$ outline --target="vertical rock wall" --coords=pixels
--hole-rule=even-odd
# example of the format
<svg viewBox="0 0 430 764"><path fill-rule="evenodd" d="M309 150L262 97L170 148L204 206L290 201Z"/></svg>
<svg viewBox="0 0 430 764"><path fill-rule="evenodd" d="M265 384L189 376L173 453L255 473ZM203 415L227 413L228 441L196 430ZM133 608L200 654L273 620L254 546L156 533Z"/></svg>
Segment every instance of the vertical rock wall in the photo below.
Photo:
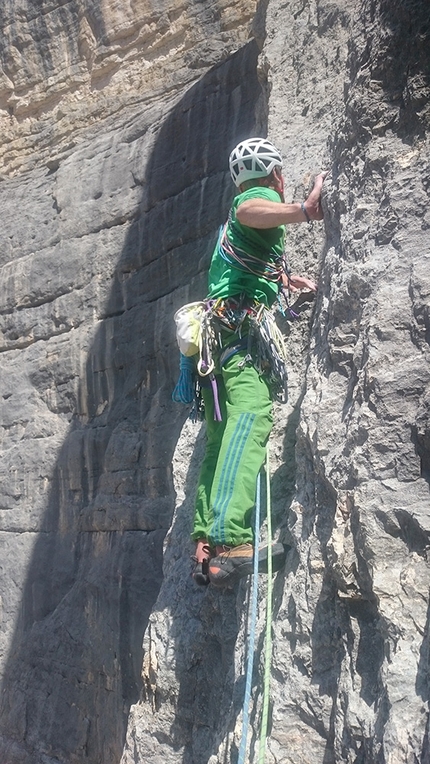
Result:
<svg viewBox="0 0 430 764"><path fill-rule="evenodd" d="M337 762L402 764L428 761L428 547L429 543L428 428L429 357L428 340L429 279L428 244L429 11L423 3L291 4L286 8L272 1L267 7L265 47L259 61L269 87L269 133L285 153L289 197L303 198L311 172L325 166L330 169L325 191L325 241L315 225L292 230L288 247L292 268L319 275L320 288L310 326L305 312L297 325L288 327L290 355L290 404L279 410L271 444L275 519L280 537L293 545L285 569L275 580L271 709L267 762L307 764ZM177 490L177 511L165 551L165 580L145 636L145 690L140 704L133 706L122 764L146 762L216 763L237 760L242 730L249 586L243 582L236 592L196 592L187 576L185 527L191 522L196 466L192 458L193 430L181 434L174 462ZM250 714L249 761L257 761L263 671L262 662L265 582L261 582L257 657ZM190 469L184 473L183 454Z"/></svg>
<svg viewBox="0 0 430 764"><path fill-rule="evenodd" d="M205 273L216 229L226 213L233 191L225 168L227 152L242 136L267 131L285 155L288 197L303 199L312 173L326 166L325 224L293 227L287 249L293 269L319 277L319 296L294 325L282 322L290 342L290 401L277 409L271 449L274 520L277 534L292 546L285 569L275 579L272 685L268 763L425 764L429 756L428 730L429 338L428 188L429 12L424 0L287 3L212 3L165 4L104 2L34 3L24 0L2 7L0 114L3 135L0 246L1 454L0 545L2 621L0 635L2 686L0 758L9 764L217 764L236 760L241 731L249 583L224 593L197 590L190 578L189 540L193 495L205 435L169 400L178 364L171 319L173 309L205 292ZM258 739L262 668L257 658L251 707L250 762ZM265 580L260 587L257 657L263 648ZM263 51L249 36L250 22Z"/></svg>
<svg viewBox="0 0 430 764"><path fill-rule="evenodd" d="M5 0L0 11L0 123L3 137L0 158L8 173L32 168L40 161L51 163L84 140L88 125L100 125L110 116L117 127L121 110L138 105L173 95L198 78L200 73L223 60L247 41L250 22L255 12L255 2L240 0L232 5L220 0L212 3L200 2L129 0L119 3L114 0L71 0L64 2L53 0Z"/></svg>
<svg viewBox="0 0 430 764"><path fill-rule="evenodd" d="M352 8L344 92L333 99L343 111L327 138L331 170L326 189L326 236L297 441L298 489L288 521L301 559L294 576L287 576L275 632L283 648L278 648L283 680L277 672L274 687L280 702L274 704L272 750L277 761L420 762L428 761L428 561L429 529L428 416L429 366L428 321L429 302L428 151L430 62L429 53L429 10L424 3L368 3ZM319 126L318 109L331 78L319 80L324 53L316 38L308 40L318 101L314 115ZM335 23L338 29L344 27L345 13L317 5L314 21L319 23L317 37ZM330 51L340 63L336 43ZM280 696L284 681L290 691Z"/></svg>
<svg viewBox="0 0 430 764"><path fill-rule="evenodd" d="M140 697L143 634L162 579L162 543L175 506L170 463L185 413L170 401L179 363L172 322L173 310L200 293L211 245L218 223L225 216L232 193L224 162L224 148L253 129L261 91L256 72L258 48L248 37L247 26L255 7L231 9L204 3L175 8L153 10L143 4L126 9L112 4L27 4L3 7L2 63L16 94L3 103L5 134L0 203L2 222L0 237L1 321L1 464L0 534L2 582L0 759L8 764L62 762L120 762L129 708ZM89 65L78 39L85 18L90 19L102 59L115 59L115 78L77 83L75 75ZM172 42L174 23L182 13L183 46ZM11 60L21 47L27 52L14 69ZM51 84L57 95L50 101ZM146 67L145 56L155 59Z"/></svg>

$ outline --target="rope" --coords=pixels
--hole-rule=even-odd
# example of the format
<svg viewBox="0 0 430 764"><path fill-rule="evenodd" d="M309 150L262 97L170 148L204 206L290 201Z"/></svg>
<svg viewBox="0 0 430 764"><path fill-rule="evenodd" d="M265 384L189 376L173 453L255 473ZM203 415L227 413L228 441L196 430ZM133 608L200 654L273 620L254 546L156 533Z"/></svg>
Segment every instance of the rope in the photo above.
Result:
<svg viewBox="0 0 430 764"><path fill-rule="evenodd" d="M193 375L195 367L195 361L194 357L190 357L184 356L181 352L180 357L180 375L177 383L172 395L172 400L175 402L188 404L193 402L195 393L194 390L194 382Z"/></svg>
<svg viewBox="0 0 430 764"><path fill-rule="evenodd" d="M268 558L267 589L266 618L265 653L265 658L263 682L263 699L259 749L258 764L264 764L265 758L267 734L270 693L270 680L272 653L272 592L273 588L272 579L272 557L269 553ZM269 448L267 445L266 458L266 484L267 528L268 544L270 549L272 537L271 506L271 498L269 452Z"/></svg>
<svg viewBox="0 0 430 764"><path fill-rule="evenodd" d="M256 315L250 318L251 328L257 341L257 358L256 365L259 371L265 374L271 388L272 393L279 402L284 402L287 398L287 372L286 363L287 359L284 338L277 325L272 312L263 305L261 305Z"/></svg>
<svg viewBox="0 0 430 764"><path fill-rule="evenodd" d="M221 257L230 265L238 269L247 271L258 277L263 278L269 281L278 282L281 280L281 274L283 269L282 264L283 258L276 255L271 251L263 253L263 258L252 255L241 248L232 244L227 235L228 222L221 232L218 243L218 251ZM270 260L262 259L269 256Z"/></svg>
<svg viewBox="0 0 430 764"><path fill-rule="evenodd" d="M251 607L251 620L248 644L248 654L244 703L242 733L238 759L238 764L245 764L246 750L249 722L249 710L251 699L251 693L254 655L257 614L258 588L258 558L260 519L260 501L261 503L260 488L261 481L259 473L257 480L255 518L254 543L253 577Z"/></svg>

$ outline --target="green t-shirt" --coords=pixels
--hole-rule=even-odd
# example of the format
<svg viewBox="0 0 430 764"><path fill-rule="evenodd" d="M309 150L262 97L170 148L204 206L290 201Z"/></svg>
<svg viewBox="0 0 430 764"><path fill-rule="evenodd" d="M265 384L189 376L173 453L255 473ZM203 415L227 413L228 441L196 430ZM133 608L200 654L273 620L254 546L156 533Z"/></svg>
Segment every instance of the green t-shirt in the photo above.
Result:
<svg viewBox="0 0 430 764"><path fill-rule="evenodd" d="M236 210L244 201L255 198L260 198L280 203L280 195L273 189L257 186L239 194L234 198L227 227L227 237L232 245L259 259L272 262L283 255L284 247L285 229L284 225L268 229L257 229L242 225L236 218ZM209 271L209 291L208 295L209 299L230 297L244 293L249 297L270 306L275 300L279 290L279 284L258 276L234 266L220 255L218 243L213 254Z"/></svg>

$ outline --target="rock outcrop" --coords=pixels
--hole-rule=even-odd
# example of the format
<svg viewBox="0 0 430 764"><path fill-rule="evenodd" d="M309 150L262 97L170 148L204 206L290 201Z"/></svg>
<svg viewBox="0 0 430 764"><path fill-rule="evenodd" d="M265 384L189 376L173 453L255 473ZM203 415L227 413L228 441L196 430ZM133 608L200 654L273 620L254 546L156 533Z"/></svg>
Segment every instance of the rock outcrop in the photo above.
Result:
<svg viewBox="0 0 430 764"><path fill-rule="evenodd" d="M226 593L197 590L190 577L190 528L194 490L205 430L185 420L187 412L170 401L178 359L171 316L177 307L204 294L206 271L217 228L225 216L233 193L226 166L227 151L243 136L268 132L285 156L288 198L303 199L314 171L329 168L324 194L325 224L292 227L287 250L292 268L319 278L316 305L304 307L296 324L280 320L289 337L290 395L288 406L278 407L271 445L273 512L277 535L291 545L285 568L275 578L270 727L266 761L281 764L405 764L429 761L428 714L428 584L430 445L430 335L429 176L430 14L425 0L311 2L221 3L116 3L111 0L32 2L3 3L0 47L1 209L0 253L1 447L0 531L2 584L0 759L8 764L214 764L237 760L242 721L249 581ZM263 669L257 659L250 712L249 761L256 760ZM259 593L258 656L263 648L265 580Z"/></svg>

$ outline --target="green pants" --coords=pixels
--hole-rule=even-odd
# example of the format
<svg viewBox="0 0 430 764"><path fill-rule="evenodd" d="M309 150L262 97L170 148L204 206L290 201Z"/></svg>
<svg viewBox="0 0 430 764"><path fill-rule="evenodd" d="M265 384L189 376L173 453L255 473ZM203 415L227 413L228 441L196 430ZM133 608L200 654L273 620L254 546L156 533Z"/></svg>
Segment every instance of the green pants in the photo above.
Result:
<svg viewBox="0 0 430 764"><path fill-rule="evenodd" d="M239 365L247 351L241 351L228 360L217 378L218 392L222 417L222 422L214 421L214 402L211 388L203 389L207 427L207 440L206 451L199 478L192 539L206 539L213 545L229 545L234 546L253 541L251 518L256 496L256 484L259 471L264 461L267 441L273 423L271 398L268 385L252 365L247 364L241 369Z"/></svg>

